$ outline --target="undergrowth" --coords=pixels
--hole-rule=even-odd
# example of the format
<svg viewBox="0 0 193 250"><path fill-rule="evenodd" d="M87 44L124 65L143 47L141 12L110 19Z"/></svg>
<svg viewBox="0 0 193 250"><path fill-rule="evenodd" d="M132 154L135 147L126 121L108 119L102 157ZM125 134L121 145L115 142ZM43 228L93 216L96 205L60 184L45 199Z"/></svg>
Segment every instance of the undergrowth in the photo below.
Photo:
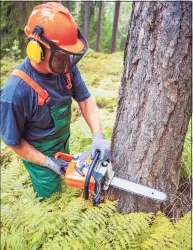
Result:
<svg viewBox="0 0 193 250"><path fill-rule="evenodd" d="M20 160L15 154L2 143L1 162L2 169L1 184L1 250L36 250L40 249L47 250L58 250L62 249L67 250L133 250L191 250L191 216L190 212L185 215L177 222L172 222L160 212L156 214L139 213L119 214L116 210L117 201L107 201L98 207L94 207L89 202L85 202L81 197L81 191L66 187L65 182L63 184L61 193L57 193L47 200L40 200L35 197L29 177ZM79 67L83 73L83 77L88 85L91 92L95 97L100 110L103 123L104 133L109 143L111 138L115 117L118 87L122 70L122 53L117 53L113 55L98 54L90 51L84 59L80 62ZM79 107L75 102L73 105L73 116L71 128L71 137L70 141L72 153L91 150L91 146L92 138L91 133L85 121L80 115ZM184 146L183 163L183 168L189 177L190 169L190 130L189 128ZM3 81L6 79L7 75L17 63L6 58L2 61L3 69ZM112 74L112 67L117 70Z"/></svg>
<svg viewBox="0 0 193 250"><path fill-rule="evenodd" d="M1 85L2 87L10 73L14 70L15 67L23 61L23 59L12 60L14 59L8 56L5 56L1 61L0 65L1 71Z"/></svg>
<svg viewBox="0 0 193 250"><path fill-rule="evenodd" d="M191 135L192 127L192 118L189 123L188 130L185 138L183 154L182 155L182 165L181 178L186 179L190 179L192 174L192 160L191 147L192 139Z"/></svg>
<svg viewBox="0 0 193 250"><path fill-rule="evenodd" d="M119 214L116 210L117 201L107 201L98 207L94 207L89 202L85 202L81 197L80 191L66 186L63 181L62 192L54 194L51 198L44 200L35 198L29 177L22 164L19 158L14 155L8 148L3 160L1 207L1 250L36 250L40 249L45 250L61 249L68 250L129 250L127 249L136 250L167 250L186 250L191 249L191 216L190 212L174 224L160 212L155 215L151 213L141 213Z"/></svg>

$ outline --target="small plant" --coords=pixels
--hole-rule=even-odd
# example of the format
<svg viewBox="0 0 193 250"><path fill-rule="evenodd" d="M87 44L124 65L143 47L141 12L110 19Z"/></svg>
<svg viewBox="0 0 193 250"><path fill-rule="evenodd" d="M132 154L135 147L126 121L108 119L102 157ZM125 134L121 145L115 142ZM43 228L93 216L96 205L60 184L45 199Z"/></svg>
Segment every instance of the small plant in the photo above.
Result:
<svg viewBox="0 0 193 250"><path fill-rule="evenodd" d="M9 53L10 55L13 59L17 59L21 57L21 52L19 44L19 41L18 40L14 40L13 43L13 44L10 48L6 48L4 51Z"/></svg>
<svg viewBox="0 0 193 250"><path fill-rule="evenodd" d="M187 133L186 134L184 145L184 148L182 156L182 161L181 177L185 179L190 179L191 177L192 169L191 164L192 160L191 151L191 134L192 120L190 120Z"/></svg>

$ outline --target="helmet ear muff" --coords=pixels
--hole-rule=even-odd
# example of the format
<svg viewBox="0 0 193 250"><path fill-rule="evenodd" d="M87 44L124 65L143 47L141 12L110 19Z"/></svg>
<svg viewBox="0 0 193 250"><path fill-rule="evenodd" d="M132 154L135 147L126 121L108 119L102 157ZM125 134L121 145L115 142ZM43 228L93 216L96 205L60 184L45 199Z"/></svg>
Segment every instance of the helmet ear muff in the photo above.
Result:
<svg viewBox="0 0 193 250"><path fill-rule="evenodd" d="M32 39L33 40L30 40L28 44L26 49L26 53L30 60L34 62L35 63L39 63L43 60L44 56L44 49L42 44L36 40Z"/></svg>

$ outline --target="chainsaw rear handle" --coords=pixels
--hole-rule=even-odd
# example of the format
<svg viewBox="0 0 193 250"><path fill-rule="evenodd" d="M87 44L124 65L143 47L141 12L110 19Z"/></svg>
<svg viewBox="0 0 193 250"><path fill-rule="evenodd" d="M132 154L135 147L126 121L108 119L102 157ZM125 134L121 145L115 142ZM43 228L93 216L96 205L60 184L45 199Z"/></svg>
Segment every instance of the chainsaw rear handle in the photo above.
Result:
<svg viewBox="0 0 193 250"><path fill-rule="evenodd" d="M55 159L58 159L59 158L64 160L68 162L71 162L73 158L73 156L72 155L60 152L57 152L55 155Z"/></svg>
<svg viewBox="0 0 193 250"><path fill-rule="evenodd" d="M83 192L83 196L85 200L88 200L89 196L89 185L91 177L93 173L93 171L99 159L100 154L100 150L96 150L95 153L95 155L89 168L85 179L84 189Z"/></svg>

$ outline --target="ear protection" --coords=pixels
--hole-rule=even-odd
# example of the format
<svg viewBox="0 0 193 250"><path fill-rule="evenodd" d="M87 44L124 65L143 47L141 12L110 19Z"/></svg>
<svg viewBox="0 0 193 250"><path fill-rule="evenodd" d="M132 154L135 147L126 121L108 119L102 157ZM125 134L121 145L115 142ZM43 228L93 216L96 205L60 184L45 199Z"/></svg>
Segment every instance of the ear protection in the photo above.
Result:
<svg viewBox="0 0 193 250"><path fill-rule="evenodd" d="M44 55L44 49L42 44L38 41L34 39L31 39L28 44L26 49L26 53L30 60L34 62L35 63L40 63L42 59L43 61ZM34 35L41 36L43 33L43 28L39 26L36 26L33 31L32 34Z"/></svg>

